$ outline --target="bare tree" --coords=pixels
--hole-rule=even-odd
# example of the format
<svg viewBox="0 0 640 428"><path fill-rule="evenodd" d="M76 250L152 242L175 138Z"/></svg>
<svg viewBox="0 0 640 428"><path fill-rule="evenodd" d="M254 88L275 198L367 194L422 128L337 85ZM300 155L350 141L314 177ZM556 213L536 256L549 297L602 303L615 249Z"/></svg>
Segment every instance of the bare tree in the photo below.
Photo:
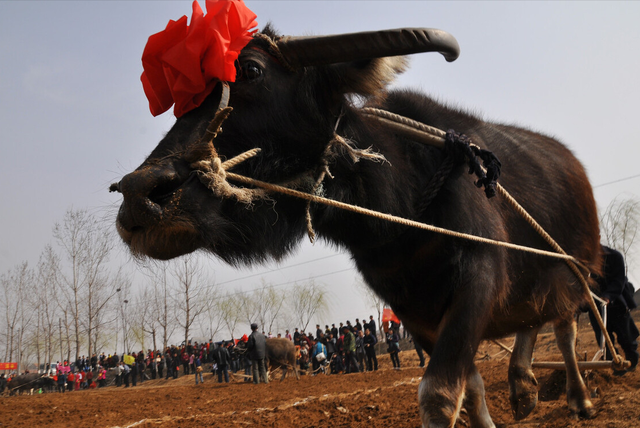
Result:
<svg viewBox="0 0 640 428"><path fill-rule="evenodd" d="M208 293L213 293L214 287L203 273L203 269L195 256L191 254L179 258L172 266L171 273L176 281L174 289L173 297L176 316L176 320L184 332L184 344L188 343L189 335L192 327L197 319L207 306Z"/></svg>
<svg viewBox="0 0 640 428"><path fill-rule="evenodd" d="M206 307L200 319L200 328L205 337L211 340L222 330L224 322L221 313L218 309L217 301L219 296L208 296L211 297L206 300Z"/></svg>
<svg viewBox="0 0 640 428"><path fill-rule="evenodd" d="M148 283L136 298L137 318L139 319L141 328L144 333L150 335L153 343L153 349L158 350L157 344L158 336L162 329L166 330L159 321L163 318L168 319L168 313L164 312L164 317L159 317L157 311L165 309L161 298L157 295L158 289L154 281Z"/></svg>
<svg viewBox="0 0 640 428"><path fill-rule="evenodd" d="M121 284L125 281L123 272L120 270L116 275L112 276L102 275L96 278L87 288L87 293L86 297L87 305L86 319L82 320L88 334L89 344L89 352L93 350L97 351L107 345L109 338L103 336L103 328L115 324L117 316L112 309L114 300L112 300L115 295L121 291Z"/></svg>
<svg viewBox="0 0 640 428"><path fill-rule="evenodd" d="M254 322L258 324L267 331L272 331L274 326L280 318L281 312L285 305L285 294L274 289L274 287L261 279L261 287L252 291L239 293L238 295L242 303L240 311L243 317L249 324Z"/></svg>
<svg viewBox="0 0 640 428"><path fill-rule="evenodd" d="M121 333L119 333L122 328L122 340L123 352L131 352L131 343L132 335L131 330L129 327L129 319L131 318L129 309L129 305L131 297L131 282L129 278L121 276L119 285L120 289L115 300L117 317L116 318L116 336L115 340L116 350L118 347L118 340L117 336Z"/></svg>
<svg viewBox="0 0 640 428"><path fill-rule="evenodd" d="M51 362L54 358L55 346L57 342L56 337L59 315L59 308L55 298L58 292L58 287L56 273L59 269L59 260L52 247L48 244L41 254L39 259L35 281L38 292L34 293L39 301L38 308L38 315L40 319L39 328L42 332L43 348L43 355L45 363Z"/></svg>
<svg viewBox="0 0 640 428"><path fill-rule="evenodd" d="M635 198L621 199L623 198L615 198L607 207L600 220L601 229L605 244L621 252L627 262L625 265L628 272L629 264L633 264L633 255L635 254L636 240L640 223L640 201Z"/></svg>
<svg viewBox="0 0 640 428"><path fill-rule="evenodd" d="M260 323L259 319L260 307L260 302L256 300L254 293L250 292L237 291L236 297L239 303L238 305L238 315L249 325L252 323Z"/></svg>
<svg viewBox="0 0 640 428"><path fill-rule="evenodd" d="M328 306L327 293L323 287L311 280L301 285L296 283L293 287L289 303L298 324L305 332L309 323L314 316L319 316L325 314Z"/></svg>
<svg viewBox="0 0 640 428"><path fill-rule="evenodd" d="M360 288L369 307L375 310L377 314L377 326L378 326L380 335L384 338L384 334L382 326L382 319L383 309L388 306L384 300L379 296L368 286L362 281L358 281L357 284L358 288ZM377 336L378 333L379 332L370 332Z"/></svg>
<svg viewBox="0 0 640 428"><path fill-rule="evenodd" d="M2 287L3 295L3 304L5 313L6 329L7 334L5 357L7 361L12 361L15 355L18 363L18 369L20 371L24 353L23 342L26 335L26 331L29 327L35 311L28 307L30 301L29 297L33 290L33 273L28 267L28 263L24 262L0 277L0 283Z"/></svg>
<svg viewBox="0 0 640 428"><path fill-rule="evenodd" d="M285 309L286 296L285 291L281 290L276 290L273 286L265 289L263 295L268 307L268 327L267 331L272 332L275 323L276 325L280 317L281 313L284 307Z"/></svg>
<svg viewBox="0 0 640 428"><path fill-rule="evenodd" d="M241 298L242 292L236 292L234 293L228 293L224 296L220 297L216 300L216 307L224 324L231 335L232 340L235 336L235 331L238 321L242 318L241 309L244 300Z"/></svg>
<svg viewBox="0 0 640 428"><path fill-rule="evenodd" d="M81 345L81 333L85 333L87 338L88 354L91 355L92 347L92 334L99 311L104 307L105 295L113 295L109 289L109 281L106 266L113 242L109 234L94 217L85 210L76 210L70 209L66 213L61 223L56 223L53 230L53 234L60 247L69 266L67 271L61 271L59 275L62 283L62 289L68 301L68 315L70 316L75 340L75 359L79 356ZM87 323L84 330L80 327L83 321Z"/></svg>
<svg viewBox="0 0 640 428"><path fill-rule="evenodd" d="M170 298L169 277L169 263L163 262L154 262L145 268L145 272L149 279L150 284L148 297L151 303L153 316L159 328L162 339L163 349L167 348L169 340L175 329L175 324L173 321L173 304Z"/></svg>

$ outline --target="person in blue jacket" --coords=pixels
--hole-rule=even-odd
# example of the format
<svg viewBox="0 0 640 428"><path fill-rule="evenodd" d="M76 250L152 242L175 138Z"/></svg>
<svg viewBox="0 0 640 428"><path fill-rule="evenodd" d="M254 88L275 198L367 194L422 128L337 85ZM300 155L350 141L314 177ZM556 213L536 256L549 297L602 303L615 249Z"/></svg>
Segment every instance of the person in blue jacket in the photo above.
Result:
<svg viewBox="0 0 640 428"><path fill-rule="evenodd" d="M321 334L319 339L313 347L312 352L311 350L312 361L313 375L316 375L318 373L318 369L322 366L324 367L324 363L327 357L327 347L323 344L321 340L324 340L323 334Z"/></svg>

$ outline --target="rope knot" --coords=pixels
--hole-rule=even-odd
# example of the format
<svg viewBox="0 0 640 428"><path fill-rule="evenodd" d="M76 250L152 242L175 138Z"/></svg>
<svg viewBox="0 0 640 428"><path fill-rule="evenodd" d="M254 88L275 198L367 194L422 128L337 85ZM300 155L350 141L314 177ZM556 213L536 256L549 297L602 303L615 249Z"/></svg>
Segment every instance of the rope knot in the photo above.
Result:
<svg viewBox="0 0 640 428"><path fill-rule="evenodd" d="M471 139L466 135L457 133L453 130L448 130L445 137L445 148L454 158L459 160L466 159L469 167L469 174L474 174L479 178L475 183L478 188L484 187L487 198L490 198L496 195L496 187L500 174L501 164L498 158L491 152L481 148L474 144ZM483 162L482 167L478 159L479 157Z"/></svg>

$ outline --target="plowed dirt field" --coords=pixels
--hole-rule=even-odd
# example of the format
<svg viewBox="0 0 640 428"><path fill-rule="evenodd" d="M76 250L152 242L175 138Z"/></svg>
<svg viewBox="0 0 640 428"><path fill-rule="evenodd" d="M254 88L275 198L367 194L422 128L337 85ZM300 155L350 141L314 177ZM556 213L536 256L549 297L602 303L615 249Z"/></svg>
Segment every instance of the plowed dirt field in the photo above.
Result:
<svg viewBox="0 0 640 428"><path fill-rule="evenodd" d="M175 380L152 380L129 389L110 387L98 390L6 397L0 398L0 427L239 427L243 426L272 427L420 427L417 403L417 390L422 374L415 351L407 350L400 353L402 370L393 370L388 355L379 356L380 370L363 374L302 376L299 382L292 376L281 382L275 380L266 385L255 385L236 379L228 384L218 384L211 373L205 374L205 382L196 387L193 376L185 376ZM579 420L569 413L564 390L565 372L539 369L534 370L539 383L539 403L531 415L523 421L515 422L509 407L507 377L508 356L495 344L485 341L479 350L477 364L485 382L489 409L497 427L640 427L640 369L621 376L614 376L611 370L592 372L585 377L597 411L593 420ZM539 334L534 356L536 361L559 361L559 355L552 333ZM591 357L597 349L590 326L584 324L579 327L578 349ZM469 426L463 414L456 427ZM506 338L502 342L510 346L514 339Z"/></svg>

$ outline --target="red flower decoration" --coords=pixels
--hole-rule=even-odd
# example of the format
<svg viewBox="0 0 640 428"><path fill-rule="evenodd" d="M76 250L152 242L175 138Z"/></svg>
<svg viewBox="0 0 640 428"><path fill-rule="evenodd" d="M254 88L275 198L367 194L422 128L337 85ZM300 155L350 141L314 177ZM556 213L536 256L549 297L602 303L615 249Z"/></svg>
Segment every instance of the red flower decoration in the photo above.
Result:
<svg viewBox="0 0 640 428"><path fill-rule="evenodd" d="M206 0L206 16L197 2L193 1L191 25L187 25L187 17L184 16L177 21L170 20L165 30L150 36L142 56L143 72L141 78L144 90L149 102L151 113L156 116L166 111L175 103L174 112L176 118L199 106L213 90L218 80L235 82L236 71L234 64L240 52L250 41L257 25L256 16L241 0Z"/></svg>

